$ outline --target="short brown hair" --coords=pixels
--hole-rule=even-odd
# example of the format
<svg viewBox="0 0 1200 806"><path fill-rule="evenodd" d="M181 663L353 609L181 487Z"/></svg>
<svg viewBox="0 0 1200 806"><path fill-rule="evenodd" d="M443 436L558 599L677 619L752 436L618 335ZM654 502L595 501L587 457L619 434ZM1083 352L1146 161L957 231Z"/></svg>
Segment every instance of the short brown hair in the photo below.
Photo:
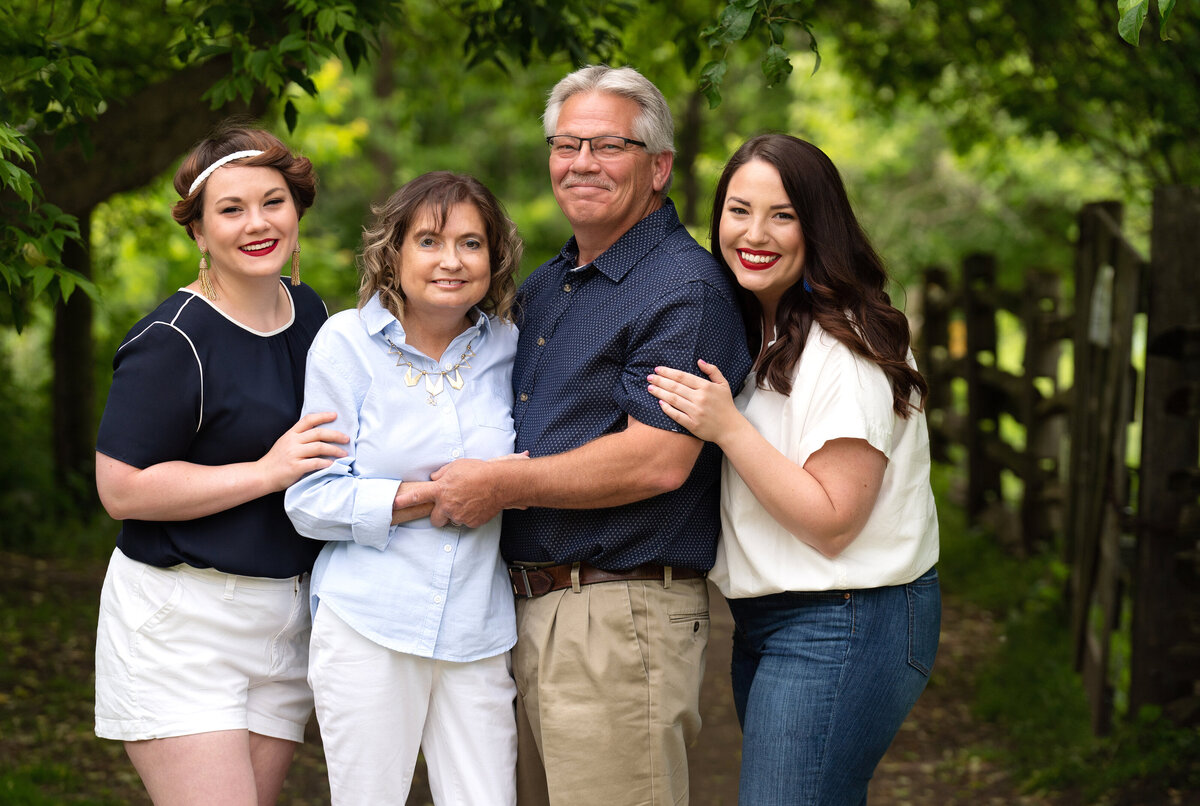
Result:
<svg viewBox="0 0 1200 806"><path fill-rule="evenodd" d="M202 218L204 193L207 180L190 195L189 190L194 181L204 170L222 157L239 151L258 150L264 152L259 155L241 158L230 163L245 166L274 168L280 172L288 186L297 210L298 219L312 205L316 195L316 176L311 161L304 157L293 154L289 148L274 135L263 129L246 126L234 121L226 121L211 135L199 143L184 160L174 177L174 187L182 198L173 207L173 218L186 229L194 240L193 223Z"/></svg>

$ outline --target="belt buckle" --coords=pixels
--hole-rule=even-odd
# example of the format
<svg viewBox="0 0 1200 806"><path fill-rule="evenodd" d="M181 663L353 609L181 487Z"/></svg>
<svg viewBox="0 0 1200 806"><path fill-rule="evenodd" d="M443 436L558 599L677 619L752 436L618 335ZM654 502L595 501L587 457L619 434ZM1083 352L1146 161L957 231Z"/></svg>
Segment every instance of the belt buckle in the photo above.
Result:
<svg viewBox="0 0 1200 806"><path fill-rule="evenodd" d="M520 567L521 578L524 586L525 592L524 594L526 598L535 598L531 588L526 566Z"/></svg>

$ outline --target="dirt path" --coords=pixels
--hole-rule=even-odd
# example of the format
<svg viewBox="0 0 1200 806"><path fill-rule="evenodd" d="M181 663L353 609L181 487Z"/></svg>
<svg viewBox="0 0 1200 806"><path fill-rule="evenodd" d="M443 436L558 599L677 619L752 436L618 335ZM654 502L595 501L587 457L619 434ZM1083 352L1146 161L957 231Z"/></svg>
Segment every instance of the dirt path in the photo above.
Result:
<svg viewBox="0 0 1200 806"><path fill-rule="evenodd" d="M973 678L995 640L996 628L989 614L968 608L952 598L944 605L942 641L932 680L878 769L870 793L870 806L1055 806L1066 802L1020 794L1009 775L979 753L980 749L995 745L1000 740L994 727L976 722L968 709ZM736 805L741 736L728 677L731 647L732 618L722 596L711 589L712 628L702 700L703 730L690 755L692 806L732 806ZM289 780L290 804L325 804L327 800L311 799L312 788L323 783L324 770L314 744L308 746ZM409 798L409 806L433 805L422 773Z"/></svg>
<svg viewBox="0 0 1200 806"><path fill-rule="evenodd" d="M69 568L19 555L0 553L0 774L14 770L39 781L38 788L53 802L149 804L119 745L92 736L92 668L96 607L104 566L97 564ZM978 751L999 741L992 727L973 720L968 707L973 678L995 640L996 629L989 616L949 599L945 607L941 650L930 685L882 763L871 790L871 806L935 806L1009 804L1056 806L1066 802L1019 795L1012 780ZM714 592L712 631L702 703L704 725L699 742L691 753L692 803L696 806L731 806L736 800L740 736L728 681L731 618L722 598ZM292 806L323 806L329 802L324 764L314 723L309 726L310 741L300 749L280 803ZM422 772L408 802L417 806L432 803Z"/></svg>

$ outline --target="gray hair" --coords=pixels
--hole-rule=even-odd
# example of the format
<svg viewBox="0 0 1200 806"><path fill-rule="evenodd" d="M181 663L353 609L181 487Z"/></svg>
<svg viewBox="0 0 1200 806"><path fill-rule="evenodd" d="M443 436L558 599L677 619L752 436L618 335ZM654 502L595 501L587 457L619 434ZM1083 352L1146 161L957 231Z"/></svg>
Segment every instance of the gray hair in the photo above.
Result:
<svg viewBox="0 0 1200 806"><path fill-rule="evenodd" d="M633 124L633 138L645 142L648 154L675 153L673 120L670 109L660 90L633 67L612 68L606 65L589 65L574 71L559 81L550 92L543 117L544 131L547 137L555 134L561 108L568 98L582 92L606 92L634 101L640 110Z"/></svg>

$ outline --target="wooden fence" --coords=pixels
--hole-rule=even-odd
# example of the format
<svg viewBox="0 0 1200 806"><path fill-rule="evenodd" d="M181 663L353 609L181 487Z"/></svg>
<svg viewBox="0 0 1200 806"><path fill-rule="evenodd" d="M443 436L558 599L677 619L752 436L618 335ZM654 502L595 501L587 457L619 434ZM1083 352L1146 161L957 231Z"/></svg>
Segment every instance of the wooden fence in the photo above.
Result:
<svg viewBox="0 0 1200 806"><path fill-rule="evenodd" d="M945 460L954 444L963 446L967 472L966 507L971 518L986 520L1015 552L1057 550L1070 567L1068 594L1075 657L1091 702L1094 730L1105 734L1113 725L1115 681L1127 664L1129 714L1153 704L1179 725L1200 722L1200 188L1167 187L1155 191L1150 259L1141 256L1121 234L1121 205L1107 202L1086 205L1079 214L1072 305L1061 299L1061 271L1029 270L1018 292L997 288L995 259L978 253L965 259L957 286L940 267L926 270L917 348L932 389L927 405L934 456ZM1025 344L1021 373L1004 372L997 362L997 316L1002 310L1020 322ZM1017 507L1006 503L1000 489L1006 471L1022 483ZM1015 445L1000 436L1005 416L1022 426L1024 438ZM1131 651L1114 656L1112 639L1121 630L1131 636ZM1066 350L1072 358L1071 384L1061 383L1059 367ZM965 384L965 394L950 394L956 378Z"/></svg>

